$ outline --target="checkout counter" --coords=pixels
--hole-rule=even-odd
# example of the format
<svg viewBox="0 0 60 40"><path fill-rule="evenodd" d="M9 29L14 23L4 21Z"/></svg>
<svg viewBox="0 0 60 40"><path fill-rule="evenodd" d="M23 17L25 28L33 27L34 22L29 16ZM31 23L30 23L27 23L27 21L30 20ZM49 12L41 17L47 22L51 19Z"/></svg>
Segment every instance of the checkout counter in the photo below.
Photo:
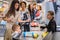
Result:
<svg viewBox="0 0 60 40"><path fill-rule="evenodd" d="M50 33L47 34L45 38L42 39L44 40L52 40L53 35L51 31Z"/></svg>
<svg viewBox="0 0 60 40"><path fill-rule="evenodd" d="M52 40L52 36L54 36L52 35L52 32L49 32L50 33L44 34L45 35L44 37L42 36L44 32L43 30L41 32L38 27L34 27L34 28L32 28L32 30L30 30L30 32L25 32L26 35L25 35L25 37L23 38L23 40L25 39L25 40ZM36 38L34 38L32 37L32 33L34 33L35 35L33 35L33 36L35 36ZM37 36L37 37L36 36Z"/></svg>
<svg viewBox="0 0 60 40"><path fill-rule="evenodd" d="M44 31L42 31L44 30L40 31L40 27L31 27L30 30L30 32L22 32L23 34L22 35L22 39L25 40L52 40L52 32L48 33L46 33L48 34L44 36L46 37L42 37L42 35ZM6 30L6 26L1 24L0 27L0 40L4 40L4 35ZM37 38L33 38L33 36L35 37ZM33 35L32 36L32 34L33 34Z"/></svg>

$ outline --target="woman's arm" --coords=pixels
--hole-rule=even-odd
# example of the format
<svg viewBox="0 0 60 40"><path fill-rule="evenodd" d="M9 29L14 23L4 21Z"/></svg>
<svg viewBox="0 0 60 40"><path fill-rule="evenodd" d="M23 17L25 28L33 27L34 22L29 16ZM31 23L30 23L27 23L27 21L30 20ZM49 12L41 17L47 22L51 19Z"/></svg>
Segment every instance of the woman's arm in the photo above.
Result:
<svg viewBox="0 0 60 40"><path fill-rule="evenodd" d="M11 19L8 17L4 17L4 20L8 22L11 22Z"/></svg>
<svg viewBox="0 0 60 40"><path fill-rule="evenodd" d="M19 19L18 18L18 22L24 22L22 23L27 22Z"/></svg>
<svg viewBox="0 0 60 40"><path fill-rule="evenodd" d="M29 12L25 13L27 14L27 18L29 19L25 20L21 20L21 15L19 15L18 20L18 22L30 22L30 13Z"/></svg>
<svg viewBox="0 0 60 40"><path fill-rule="evenodd" d="M18 17L18 22L24 22L22 23L27 22L22 20L21 21L20 15Z"/></svg>

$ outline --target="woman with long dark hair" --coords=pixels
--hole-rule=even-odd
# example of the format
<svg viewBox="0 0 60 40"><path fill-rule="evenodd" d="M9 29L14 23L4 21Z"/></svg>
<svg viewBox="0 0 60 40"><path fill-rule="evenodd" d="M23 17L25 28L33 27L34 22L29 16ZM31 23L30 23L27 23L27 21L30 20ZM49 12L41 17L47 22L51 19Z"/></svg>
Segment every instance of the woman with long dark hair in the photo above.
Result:
<svg viewBox="0 0 60 40"><path fill-rule="evenodd" d="M6 15L6 17L9 17L13 15L15 18L16 14L15 16L17 10L18 12L19 10L19 1L13 1L9 10Z"/></svg>
<svg viewBox="0 0 60 40"><path fill-rule="evenodd" d="M33 7L33 5L31 4L28 5L28 10L30 14L31 21L35 20L34 19Z"/></svg>
<svg viewBox="0 0 60 40"><path fill-rule="evenodd" d="M18 21L19 15L19 1L12 1L11 6L7 13L5 17L7 17L5 19L7 22L6 26L7 30L6 31L4 40L11 40L11 34L12 30L10 29L12 29L12 25L16 23Z"/></svg>

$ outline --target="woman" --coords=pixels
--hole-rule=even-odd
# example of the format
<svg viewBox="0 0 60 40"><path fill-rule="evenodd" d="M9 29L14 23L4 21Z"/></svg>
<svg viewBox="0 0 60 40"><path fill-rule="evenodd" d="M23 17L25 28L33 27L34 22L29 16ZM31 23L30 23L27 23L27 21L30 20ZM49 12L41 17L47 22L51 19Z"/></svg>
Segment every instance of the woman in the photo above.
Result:
<svg viewBox="0 0 60 40"><path fill-rule="evenodd" d="M30 14L31 21L35 20L34 19L33 7L33 5L31 4L28 5L28 10Z"/></svg>
<svg viewBox="0 0 60 40"><path fill-rule="evenodd" d="M47 26L48 32L51 32L52 30L52 33L56 32L56 23L54 19L54 12L52 11L48 11L47 17L49 20L49 22Z"/></svg>
<svg viewBox="0 0 60 40"><path fill-rule="evenodd" d="M35 3L33 3L33 7L34 19L36 16L35 15L37 11L36 6L37 8L37 4Z"/></svg>
<svg viewBox="0 0 60 40"><path fill-rule="evenodd" d="M26 4L27 6L26 2L23 1L20 3L21 5L20 9L21 7L20 12L20 16L19 23L20 21L19 25L23 25L24 27L24 31L30 31L29 23L30 19L30 16L27 9L26 8Z"/></svg>
<svg viewBox="0 0 60 40"><path fill-rule="evenodd" d="M11 7L10 8L7 13L5 17L7 17L5 19L7 22L6 27L7 29L5 35L5 39L3 40L11 40L11 34L12 30L10 29L12 29L12 25L17 22L18 22L19 14L19 1L12 1Z"/></svg>
<svg viewBox="0 0 60 40"><path fill-rule="evenodd" d="M13 22L13 23L17 21L17 19L19 16L19 1L13 1L9 10L7 14L6 15L6 20L9 22Z"/></svg>

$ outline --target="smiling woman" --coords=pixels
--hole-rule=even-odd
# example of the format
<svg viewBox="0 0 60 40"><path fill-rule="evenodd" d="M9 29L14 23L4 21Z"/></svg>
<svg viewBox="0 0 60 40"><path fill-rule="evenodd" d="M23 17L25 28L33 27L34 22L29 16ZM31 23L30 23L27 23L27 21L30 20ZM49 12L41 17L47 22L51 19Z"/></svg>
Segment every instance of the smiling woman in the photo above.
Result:
<svg viewBox="0 0 60 40"><path fill-rule="evenodd" d="M5 40L11 40L11 34L12 30L10 29L12 29L12 25L17 22L18 22L19 14L19 1L12 1L10 8L5 16L6 18L7 23L6 26L7 29L5 35ZM8 35L8 36L7 37L7 35Z"/></svg>

